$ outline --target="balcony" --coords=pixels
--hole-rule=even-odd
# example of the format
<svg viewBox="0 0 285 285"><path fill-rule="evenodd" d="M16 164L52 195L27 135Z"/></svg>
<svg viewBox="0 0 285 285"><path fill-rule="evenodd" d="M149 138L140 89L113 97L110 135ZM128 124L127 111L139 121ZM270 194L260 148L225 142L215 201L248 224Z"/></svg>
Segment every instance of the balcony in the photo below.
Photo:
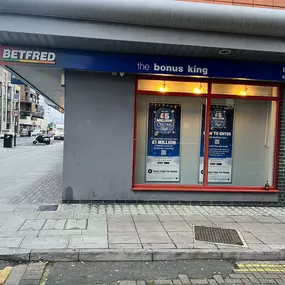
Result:
<svg viewBox="0 0 285 285"><path fill-rule="evenodd" d="M32 114L32 118L39 118L43 119L44 117L44 112L33 112Z"/></svg>
<svg viewBox="0 0 285 285"><path fill-rule="evenodd" d="M27 111L20 111L20 116L21 118L25 118L32 115L32 112L30 111L31 112Z"/></svg>
<svg viewBox="0 0 285 285"><path fill-rule="evenodd" d="M32 99L26 96L23 98L22 96L21 101L21 102L32 103Z"/></svg>

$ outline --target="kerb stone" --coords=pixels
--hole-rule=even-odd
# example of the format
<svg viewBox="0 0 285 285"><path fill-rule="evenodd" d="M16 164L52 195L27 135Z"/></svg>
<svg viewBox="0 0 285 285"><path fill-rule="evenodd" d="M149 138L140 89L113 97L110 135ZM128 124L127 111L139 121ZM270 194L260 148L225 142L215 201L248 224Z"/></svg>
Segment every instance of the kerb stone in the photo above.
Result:
<svg viewBox="0 0 285 285"><path fill-rule="evenodd" d="M73 249L60 249L58 250L32 250L30 256L30 260L33 261L37 261L41 260L48 261L62 261L60 262L67 261L78 261L79 257L79 250Z"/></svg>
<svg viewBox="0 0 285 285"><path fill-rule="evenodd" d="M96 249L83 249L79 251L79 261L152 261L152 252L147 250L120 250L100 249L102 250Z"/></svg>
<svg viewBox="0 0 285 285"><path fill-rule="evenodd" d="M28 249L16 248L18 249L12 248L0 248L0 260L19 261L29 261L30 259L30 250Z"/></svg>
<svg viewBox="0 0 285 285"><path fill-rule="evenodd" d="M184 251L178 250L173 250L169 249L167 250L154 250L153 253L153 259L154 261L173 260L203 260L205 259L210 260L214 260L221 259L222 253L221 255L221 251L217 250L193 249L195 250L182 250Z"/></svg>

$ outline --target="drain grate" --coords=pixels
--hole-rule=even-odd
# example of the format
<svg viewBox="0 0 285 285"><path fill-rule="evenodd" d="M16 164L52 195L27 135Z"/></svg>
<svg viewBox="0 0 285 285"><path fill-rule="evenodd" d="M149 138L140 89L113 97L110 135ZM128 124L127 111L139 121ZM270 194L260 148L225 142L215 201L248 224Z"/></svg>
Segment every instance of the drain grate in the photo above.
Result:
<svg viewBox="0 0 285 285"><path fill-rule="evenodd" d="M226 229L210 227L200 226L194 226L195 230L195 240L200 241L204 241L209 242L226 244L239 245L243 245L243 243L237 231L233 229Z"/></svg>
<svg viewBox="0 0 285 285"><path fill-rule="evenodd" d="M37 210L38 211L57 211L58 207L58 205L40 205Z"/></svg>

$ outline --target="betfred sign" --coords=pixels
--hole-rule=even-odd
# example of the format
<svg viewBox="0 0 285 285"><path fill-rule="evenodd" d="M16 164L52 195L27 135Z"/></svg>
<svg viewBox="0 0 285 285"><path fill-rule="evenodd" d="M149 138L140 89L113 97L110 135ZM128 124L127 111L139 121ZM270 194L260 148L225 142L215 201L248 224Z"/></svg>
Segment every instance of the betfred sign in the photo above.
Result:
<svg viewBox="0 0 285 285"><path fill-rule="evenodd" d="M4 62L14 62L25 63L46 64L56 64L56 54L53 52L40 51L34 50L14 49L9 48L5 48L3 49L2 60Z"/></svg>
<svg viewBox="0 0 285 285"><path fill-rule="evenodd" d="M200 58L175 57L152 55L130 54L90 51L84 51L60 49L47 49L24 47L0 46L0 65L8 66L11 65L33 65L39 67L49 66L48 68L82 70L87 71L110 72L138 74L150 74L182 76L193 77L202 76L206 78L242 79L269 81L278 81L285 82L285 65L281 63L260 62L220 59Z"/></svg>

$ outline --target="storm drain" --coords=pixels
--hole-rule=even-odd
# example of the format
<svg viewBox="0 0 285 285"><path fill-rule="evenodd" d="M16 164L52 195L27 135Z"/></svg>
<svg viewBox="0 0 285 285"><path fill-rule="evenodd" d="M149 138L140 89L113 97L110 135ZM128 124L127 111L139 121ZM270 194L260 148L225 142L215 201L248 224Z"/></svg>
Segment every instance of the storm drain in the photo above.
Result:
<svg viewBox="0 0 285 285"><path fill-rule="evenodd" d="M233 229L225 229L212 227L198 226L194 226L195 232L195 240L216 243L226 244L239 245L243 245L243 243L237 231Z"/></svg>
<svg viewBox="0 0 285 285"><path fill-rule="evenodd" d="M38 211L57 211L58 207L58 205L40 205L37 210Z"/></svg>

